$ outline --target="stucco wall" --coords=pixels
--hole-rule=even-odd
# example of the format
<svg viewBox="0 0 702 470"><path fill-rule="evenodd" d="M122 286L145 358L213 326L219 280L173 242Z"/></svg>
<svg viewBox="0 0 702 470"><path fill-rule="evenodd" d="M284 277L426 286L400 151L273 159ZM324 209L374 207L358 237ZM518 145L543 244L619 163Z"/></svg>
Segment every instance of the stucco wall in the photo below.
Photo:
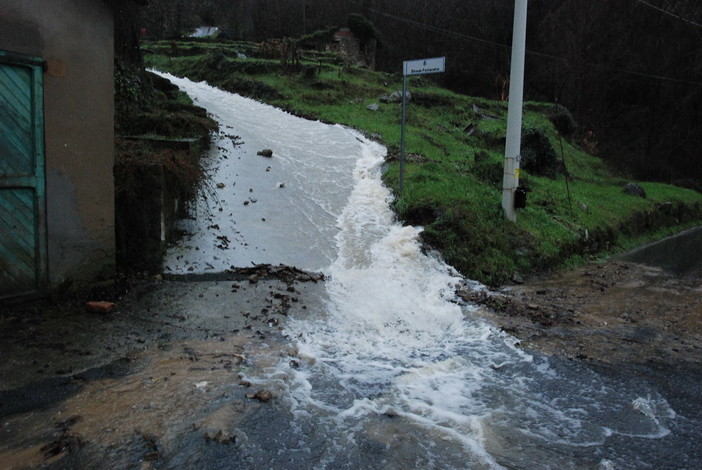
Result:
<svg viewBox="0 0 702 470"><path fill-rule="evenodd" d="M113 164L114 160L113 87L113 18L111 8L101 0L1 0L0 5L0 49L42 57L48 65L44 78L44 93L49 274L51 287L56 287L66 281L90 280L113 273L115 249Z"/></svg>

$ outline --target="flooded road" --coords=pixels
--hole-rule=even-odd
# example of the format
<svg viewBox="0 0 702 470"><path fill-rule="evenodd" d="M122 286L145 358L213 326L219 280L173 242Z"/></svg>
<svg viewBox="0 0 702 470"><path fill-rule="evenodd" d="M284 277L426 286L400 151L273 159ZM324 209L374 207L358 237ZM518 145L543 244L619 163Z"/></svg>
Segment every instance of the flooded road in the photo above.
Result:
<svg viewBox="0 0 702 470"><path fill-rule="evenodd" d="M168 273L216 273L230 267L265 262L290 264L326 273L325 283L263 283L258 279L165 285L125 300L140 321L153 315L156 324L185 321L185 333L158 332L144 338L143 349L131 357L130 367L112 377L86 378L78 389L34 412L3 414L3 436L31 436L0 449L14 465L53 442L66 449L48 461L49 468L98 468L106 461L123 468L380 469L421 468L536 469L700 468L702 420L692 393L681 397L662 372L657 376L620 364L616 369L523 349L516 338L482 318L479 305L460 299L458 291L479 293L485 288L464 278L436 257L424 253L417 239L422 228L397 225L389 206L392 196L379 178L386 149L349 129L301 120L273 108L196 83L168 76L200 105L211 111L225 131L208 163L214 187L204 192L189 230L192 235L170 251L165 264ZM273 149L273 158L256 155L263 148Z"/></svg>
<svg viewBox="0 0 702 470"><path fill-rule="evenodd" d="M278 446L288 449L277 461L265 448L251 454L254 463L282 467L289 458L312 459L317 468L398 468L408 461L419 467L464 468L514 467L575 468L604 465L636 467L647 463L647 448L668 448L678 414L654 387L635 377L606 377L576 363L555 360L525 352L516 346L517 340L480 320L474 313L476 305L458 305L454 291L464 281L439 259L423 254L417 239L421 229L397 225L388 205L392 197L379 178L385 149L346 129L348 136L339 153L346 156L348 145L357 147L351 190L346 193L348 179L334 180L339 173L325 171L313 185L339 187L342 203L324 213L336 214L335 255L325 269L329 299L325 312L303 319L291 318L284 328L297 353L269 370L265 378L278 384L293 419ZM266 128L242 139L261 141L283 127L311 148L320 143L285 113L265 114ZM205 108L227 99L227 94L203 85L169 77ZM226 124L239 113L224 114L217 107L216 117ZM324 143L324 152L333 154L340 139ZM247 108L246 118L256 120L257 110ZM321 232L312 225L309 240ZM321 207L322 200L304 206Z"/></svg>
<svg viewBox="0 0 702 470"><path fill-rule="evenodd" d="M365 143L354 133L340 126L330 126L319 122L303 120L269 106L229 93L211 91L204 96L196 97L196 103L206 108L219 123L221 132L215 136L212 148L203 164L211 182L201 190L192 210L196 218L181 221L180 228L186 232L186 238L169 249L164 268L170 274L220 272L233 267L245 267L261 263L282 264L317 271L327 267L336 257L334 238L338 231L337 220L352 190L354 165ZM271 150L271 158L259 155L263 150Z"/></svg>

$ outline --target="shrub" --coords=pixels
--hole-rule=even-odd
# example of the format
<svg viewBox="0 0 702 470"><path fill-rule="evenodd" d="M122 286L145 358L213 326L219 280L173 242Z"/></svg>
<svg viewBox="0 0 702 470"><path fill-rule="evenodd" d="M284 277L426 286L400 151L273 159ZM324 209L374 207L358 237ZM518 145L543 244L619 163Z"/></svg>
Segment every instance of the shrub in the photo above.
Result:
<svg viewBox="0 0 702 470"><path fill-rule="evenodd" d="M532 174L552 178L563 172L563 165L557 158L556 154L548 138L543 131L539 129L529 128L522 131L521 157L522 155L521 167L526 171Z"/></svg>

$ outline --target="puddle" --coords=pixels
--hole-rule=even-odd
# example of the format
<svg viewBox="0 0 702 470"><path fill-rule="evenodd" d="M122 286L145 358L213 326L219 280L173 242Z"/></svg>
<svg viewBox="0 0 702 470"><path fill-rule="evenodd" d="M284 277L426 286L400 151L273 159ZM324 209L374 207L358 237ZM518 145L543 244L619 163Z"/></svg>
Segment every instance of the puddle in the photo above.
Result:
<svg viewBox="0 0 702 470"><path fill-rule="evenodd" d="M622 260L661 268L679 275L687 275L691 274L702 275L702 238L702 227L698 227L648 245L621 256Z"/></svg>

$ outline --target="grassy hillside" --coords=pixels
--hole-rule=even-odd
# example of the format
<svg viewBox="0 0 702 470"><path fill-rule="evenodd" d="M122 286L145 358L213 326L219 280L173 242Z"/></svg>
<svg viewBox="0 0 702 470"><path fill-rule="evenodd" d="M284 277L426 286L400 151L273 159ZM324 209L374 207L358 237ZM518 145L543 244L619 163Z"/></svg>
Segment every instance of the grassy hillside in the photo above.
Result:
<svg viewBox="0 0 702 470"><path fill-rule="evenodd" d="M429 76L410 78L412 99L407 112L405 185L402 194L398 193L401 107L398 103L382 103L379 98L401 89L401 76L342 66L335 54L304 52L298 65L261 57L257 47L250 43L214 43L200 42L169 42L146 44L146 61L150 67L198 80L270 103L304 117L348 125L387 145L389 153L385 182L395 193L394 207L401 221L426 227L423 235L426 246L438 249L446 260L465 275L492 285L506 282L516 272L525 275L537 271L574 264L698 224L702 219L702 195L693 191L657 183L639 182L647 194L645 198L625 194L621 189L628 181L624 176L611 173L600 160L584 151L596 149L596 143L574 130L568 111L548 103L525 103L522 182L529 189L527 207L518 211L518 223L505 221L500 204L507 103L455 94L434 85ZM367 107L378 104L375 112Z"/></svg>

